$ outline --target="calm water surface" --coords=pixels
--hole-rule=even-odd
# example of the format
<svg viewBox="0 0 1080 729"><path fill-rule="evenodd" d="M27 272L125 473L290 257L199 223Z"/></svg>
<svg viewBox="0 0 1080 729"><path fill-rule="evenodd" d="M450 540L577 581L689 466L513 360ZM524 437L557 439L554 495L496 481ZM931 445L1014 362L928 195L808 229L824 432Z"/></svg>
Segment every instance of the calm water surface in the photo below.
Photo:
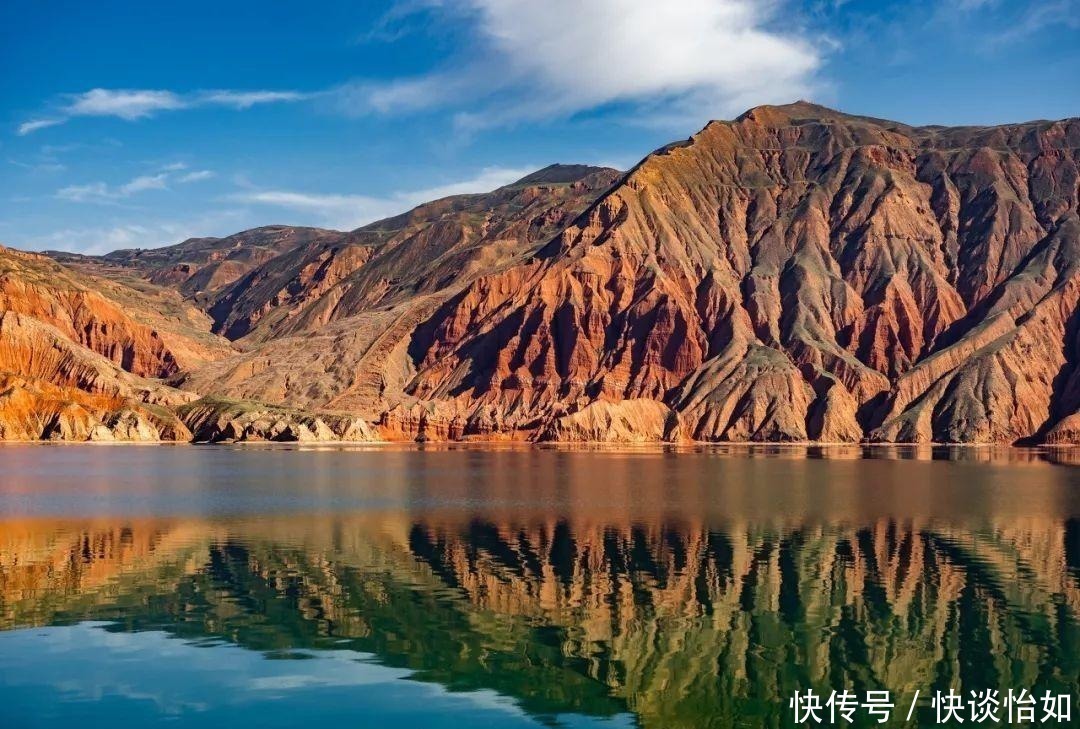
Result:
<svg viewBox="0 0 1080 729"><path fill-rule="evenodd" d="M939 689L1024 688L1080 695L1080 470L1067 464L1074 455L1011 450L728 448L621 452L525 449L267 448L0 446L0 727L241 727L343 726L793 727L787 702L794 690L887 689L900 698ZM928 699L907 726L934 724ZM906 706L890 724L903 726Z"/></svg>

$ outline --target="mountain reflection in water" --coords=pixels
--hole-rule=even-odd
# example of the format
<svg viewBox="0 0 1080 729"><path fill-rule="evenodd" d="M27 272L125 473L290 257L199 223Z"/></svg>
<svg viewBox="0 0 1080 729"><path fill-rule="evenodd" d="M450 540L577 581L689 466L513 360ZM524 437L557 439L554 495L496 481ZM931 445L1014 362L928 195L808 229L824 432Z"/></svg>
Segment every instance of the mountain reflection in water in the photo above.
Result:
<svg viewBox="0 0 1080 729"><path fill-rule="evenodd" d="M0 630L100 621L97 631L162 633L194 644L231 645L277 658L306 658L314 651L350 651L402 672L399 679L434 684L449 692L484 692L510 701L528 716L615 718L628 713L644 727L792 726L787 700L795 690L889 689L899 701L893 724L900 725L913 691L1027 688L1080 695L1080 472L1033 459L953 461L750 458L743 455L463 450L412 452L286 452L271 483L244 479L245 469L281 452L213 451L191 483L162 479L153 491L186 495L166 508L151 496L146 513L94 513L94 506L144 493L137 479L119 479L118 495L92 480L72 487L3 483L2 495L22 513L0 521ZM302 501L293 509L266 497L284 491L319 494L333 509ZM143 450L133 455L160 477L170 465L152 463L168 450ZM229 489L238 489L222 513L201 505ZM85 517L55 506L66 487ZM919 710L924 724L934 723L928 700ZM229 482L208 478L228 464ZM13 683L0 673L0 698Z"/></svg>

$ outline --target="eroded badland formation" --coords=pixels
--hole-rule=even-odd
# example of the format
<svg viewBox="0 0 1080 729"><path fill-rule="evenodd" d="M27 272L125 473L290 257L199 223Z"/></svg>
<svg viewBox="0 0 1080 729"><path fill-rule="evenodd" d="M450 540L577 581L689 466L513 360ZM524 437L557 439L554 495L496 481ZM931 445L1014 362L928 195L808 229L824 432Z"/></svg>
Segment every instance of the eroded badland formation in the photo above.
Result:
<svg viewBox="0 0 1080 729"><path fill-rule="evenodd" d="M322 440L505 439L579 441L832 441L1074 443L1080 440L1080 217L1080 119L977 128L911 127L799 103L751 110L733 122L712 122L690 140L656 151L628 173L583 166L552 166L492 193L445 198L351 232L281 227L97 257L30 254L0 248L0 439L127 440Z"/></svg>

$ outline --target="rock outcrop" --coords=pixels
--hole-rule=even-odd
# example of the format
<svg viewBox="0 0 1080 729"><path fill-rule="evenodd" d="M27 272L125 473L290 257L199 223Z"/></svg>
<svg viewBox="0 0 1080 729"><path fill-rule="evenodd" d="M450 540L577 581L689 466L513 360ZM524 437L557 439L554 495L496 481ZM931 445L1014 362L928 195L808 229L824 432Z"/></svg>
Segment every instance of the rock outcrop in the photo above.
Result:
<svg viewBox="0 0 1080 729"><path fill-rule="evenodd" d="M175 245L152 249L121 249L98 258L59 252L50 254L65 264L86 263L136 271L152 283L179 290L186 295L203 301L251 270L298 246L314 240L341 238L342 232L315 228L286 226L265 226L222 238L192 238Z"/></svg>
<svg viewBox="0 0 1080 729"><path fill-rule="evenodd" d="M245 401L230 401L213 398L204 398L178 408L178 414L191 431L195 442L251 442L264 441L287 442L326 442L330 441L367 442L379 440L368 425L362 418L340 413L315 413Z"/></svg>
<svg viewBox="0 0 1080 729"><path fill-rule="evenodd" d="M188 441L191 435L172 410L195 396L121 370L105 358L67 339L57 328L30 317L9 311L0 312L0 440L129 441Z"/></svg>
<svg viewBox="0 0 1080 729"><path fill-rule="evenodd" d="M606 168L554 165L488 194L454 196L422 205L402 215L366 226L337 239L316 240L294 248L225 288L209 306L217 331L239 341L245 352L184 374L179 382L187 388L222 397L259 400L292 407L354 411L376 417L404 400L402 392L415 370L407 350L415 331L447 300L476 278L526 261L618 179L620 172Z"/></svg>
<svg viewBox="0 0 1080 729"><path fill-rule="evenodd" d="M159 378L177 373L181 365L198 366L231 350L229 343L197 328L199 320L209 320L176 295L150 287L128 288L118 282L90 277L60 265L43 256L0 248L0 440L127 441L188 441L192 436L173 410L198 396L165 385Z"/></svg>
<svg viewBox="0 0 1080 729"><path fill-rule="evenodd" d="M629 399L616 402L595 401L574 412L554 418L549 424L540 430L539 440L556 441L575 441L613 443L640 443L682 440L680 417L663 403L648 399Z"/></svg>
<svg viewBox="0 0 1080 729"><path fill-rule="evenodd" d="M58 387L46 381L23 378L0 373L0 441L64 441L185 442L191 440L191 434L171 410L161 406L130 399L91 394L79 389Z"/></svg>

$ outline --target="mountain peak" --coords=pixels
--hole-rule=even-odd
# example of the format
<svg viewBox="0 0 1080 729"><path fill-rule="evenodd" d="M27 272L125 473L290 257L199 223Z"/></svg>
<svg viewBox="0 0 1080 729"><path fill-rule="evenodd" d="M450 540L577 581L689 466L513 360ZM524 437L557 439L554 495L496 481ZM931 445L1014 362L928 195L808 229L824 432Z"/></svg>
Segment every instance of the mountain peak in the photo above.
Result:
<svg viewBox="0 0 1080 729"><path fill-rule="evenodd" d="M819 104L804 100L799 100L788 104L778 105L759 105L748 110L736 118L736 122L750 121L762 124L774 124L778 122L787 122L806 119L823 120L852 119L853 116Z"/></svg>
<svg viewBox="0 0 1080 729"><path fill-rule="evenodd" d="M561 184L577 182L593 174L607 172L619 172L612 168L579 164L565 164L557 163L546 166L522 178L508 186L515 186L545 184Z"/></svg>

